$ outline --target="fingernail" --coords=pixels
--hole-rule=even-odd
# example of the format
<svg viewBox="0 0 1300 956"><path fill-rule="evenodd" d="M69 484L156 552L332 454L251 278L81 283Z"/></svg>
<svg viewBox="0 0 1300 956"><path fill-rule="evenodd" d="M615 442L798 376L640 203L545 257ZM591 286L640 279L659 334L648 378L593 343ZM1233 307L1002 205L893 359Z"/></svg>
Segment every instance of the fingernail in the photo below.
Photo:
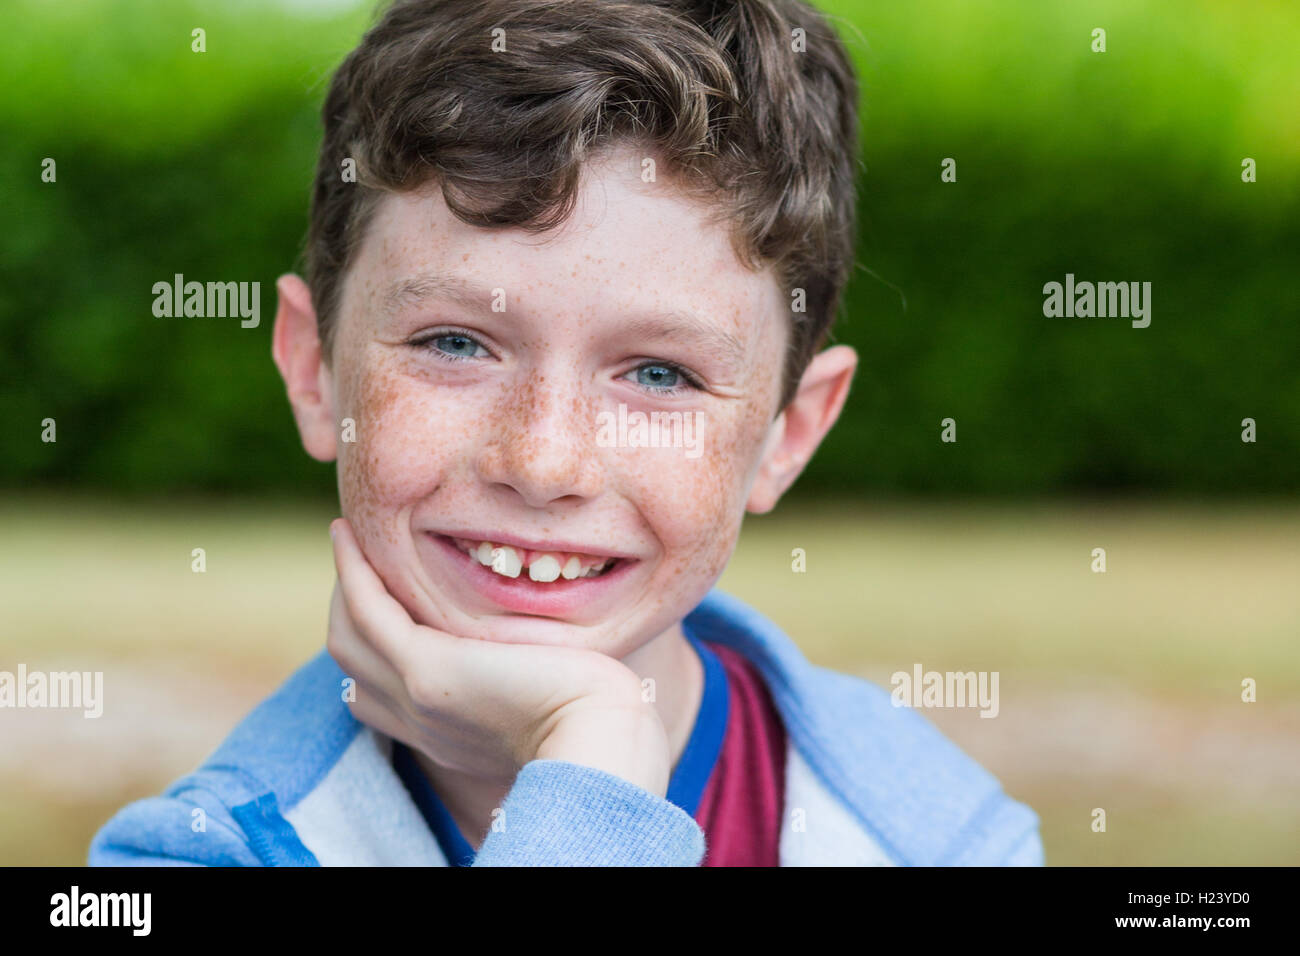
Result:
<svg viewBox="0 0 1300 956"><path fill-rule="evenodd" d="M336 537L337 530L336 525L334 521L332 521L329 526L329 533L332 540Z"/></svg>

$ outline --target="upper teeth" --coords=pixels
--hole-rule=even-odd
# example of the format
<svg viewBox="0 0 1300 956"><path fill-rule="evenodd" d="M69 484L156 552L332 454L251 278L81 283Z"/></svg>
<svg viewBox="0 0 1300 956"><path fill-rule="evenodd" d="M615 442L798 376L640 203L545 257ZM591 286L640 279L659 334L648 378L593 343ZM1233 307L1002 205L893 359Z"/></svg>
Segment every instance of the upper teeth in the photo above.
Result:
<svg viewBox="0 0 1300 956"><path fill-rule="evenodd" d="M543 583L552 582L561 577L567 580L594 576L602 572L612 559L600 559L593 556L567 555L549 552L531 552L532 557L527 566L530 580ZM518 577L525 566L525 560L530 552L507 545L497 545L487 541L475 543L455 538L457 544L481 564L490 568L496 573L512 578Z"/></svg>
<svg viewBox="0 0 1300 956"><path fill-rule="evenodd" d="M529 567L529 575L532 580L540 582L550 582L555 580L560 576L561 568L559 560L554 556L547 554L536 558Z"/></svg>
<svg viewBox="0 0 1300 956"><path fill-rule="evenodd" d="M513 578L518 576L522 568L522 560L513 548L505 547L501 547L491 550L491 568L497 573Z"/></svg>

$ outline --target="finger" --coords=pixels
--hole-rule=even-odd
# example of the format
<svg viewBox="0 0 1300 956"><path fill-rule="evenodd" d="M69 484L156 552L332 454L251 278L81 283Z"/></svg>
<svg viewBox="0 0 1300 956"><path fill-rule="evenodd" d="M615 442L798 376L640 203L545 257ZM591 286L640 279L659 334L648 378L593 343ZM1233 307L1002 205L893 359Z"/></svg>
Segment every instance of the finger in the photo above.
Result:
<svg viewBox="0 0 1300 956"><path fill-rule="evenodd" d="M405 609L391 595L362 552L348 521L341 518L331 523L330 527L337 573L346 611L360 633L395 667L400 670L416 626Z"/></svg>
<svg viewBox="0 0 1300 956"><path fill-rule="evenodd" d="M402 681L395 668L365 637L355 626L347 612L341 592L341 587L336 584L331 602L329 629L326 645L327 651L347 676L354 678L359 683L382 688L387 696L391 697L401 689Z"/></svg>
<svg viewBox="0 0 1300 956"><path fill-rule="evenodd" d="M405 687L398 673L365 639L353 625L345 609L340 587L336 586L331 604L331 614L327 650L346 676L353 680L352 693L345 699L354 718L391 736L395 728L405 727Z"/></svg>

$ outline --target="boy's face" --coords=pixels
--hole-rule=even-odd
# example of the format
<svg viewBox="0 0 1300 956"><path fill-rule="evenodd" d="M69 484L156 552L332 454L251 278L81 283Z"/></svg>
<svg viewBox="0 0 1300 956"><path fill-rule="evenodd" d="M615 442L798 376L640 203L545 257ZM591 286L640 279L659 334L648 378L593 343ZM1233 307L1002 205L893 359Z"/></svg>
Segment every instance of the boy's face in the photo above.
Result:
<svg viewBox="0 0 1300 956"><path fill-rule="evenodd" d="M332 418L342 507L375 570L416 621L464 637L591 648L621 659L675 624L711 589L730 557L762 461L779 441L783 418L774 423L790 314L789 299L769 272L751 273L736 259L723 226L706 223L705 211L664 182L642 182L640 155L621 150L590 166L573 216L546 234L468 226L449 213L437 188L383 198L343 287L330 365L320 369L322 401ZM552 553L558 565L589 567L603 558L618 557L601 576L534 582L526 566L515 578L502 576L462 549L485 541ZM680 412L685 429L660 429L658 443L679 437L678 447L648 447L618 430L621 404L629 424L654 412ZM355 441L340 440L348 418L355 421Z"/></svg>

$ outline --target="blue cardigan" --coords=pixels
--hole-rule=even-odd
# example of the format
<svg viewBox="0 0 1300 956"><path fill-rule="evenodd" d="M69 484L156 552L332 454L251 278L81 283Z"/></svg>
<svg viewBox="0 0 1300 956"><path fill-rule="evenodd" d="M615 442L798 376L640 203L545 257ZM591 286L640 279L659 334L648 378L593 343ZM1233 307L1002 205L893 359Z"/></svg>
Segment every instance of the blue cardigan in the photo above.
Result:
<svg viewBox="0 0 1300 956"><path fill-rule="evenodd" d="M1036 813L1005 795L997 780L938 732L918 710L895 707L888 692L868 682L810 664L786 634L752 608L715 588L685 620L697 638L731 646L758 666L783 720L788 736L784 821L779 846L781 865L1043 865ZM323 650L245 718L204 764L157 796L125 806L95 835L89 851L90 865L448 865L440 847L392 766L392 740L355 720L341 695L344 674ZM686 811L612 774L564 761L534 760L521 769L473 865L699 865L705 850L703 832Z"/></svg>

